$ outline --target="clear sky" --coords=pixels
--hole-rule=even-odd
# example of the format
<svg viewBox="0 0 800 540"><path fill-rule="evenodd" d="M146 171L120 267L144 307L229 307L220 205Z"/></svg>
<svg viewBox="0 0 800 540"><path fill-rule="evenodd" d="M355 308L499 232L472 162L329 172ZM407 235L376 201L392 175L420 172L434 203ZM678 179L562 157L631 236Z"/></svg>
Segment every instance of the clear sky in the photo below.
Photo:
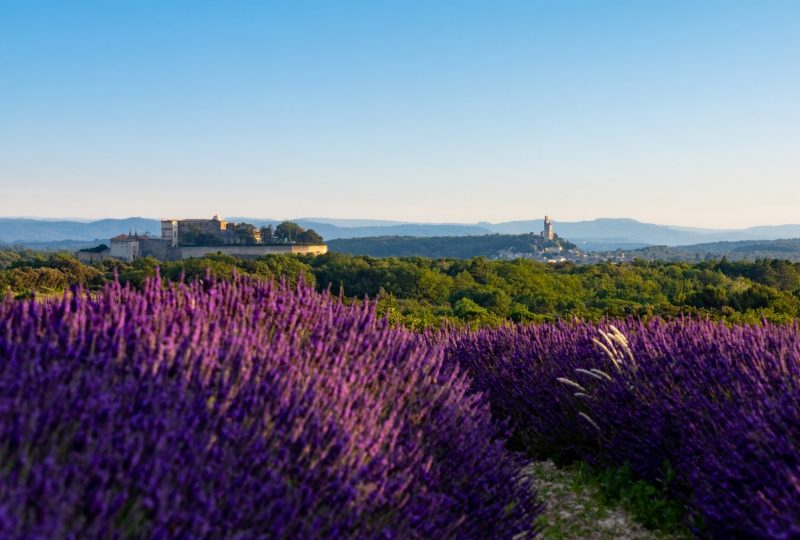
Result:
<svg viewBox="0 0 800 540"><path fill-rule="evenodd" d="M800 222L800 1L671 0L303 1L3 0L0 4L0 216L82 217L87 218L141 216L359 217L434 222L473 222L539 218L546 213L561 221L625 216L655 223L726 227Z"/></svg>

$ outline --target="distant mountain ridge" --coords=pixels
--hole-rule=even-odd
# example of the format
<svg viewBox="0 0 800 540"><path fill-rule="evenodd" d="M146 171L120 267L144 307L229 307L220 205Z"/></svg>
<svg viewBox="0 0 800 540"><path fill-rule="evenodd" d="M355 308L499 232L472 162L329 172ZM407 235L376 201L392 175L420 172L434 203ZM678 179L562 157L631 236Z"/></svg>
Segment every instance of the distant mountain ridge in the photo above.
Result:
<svg viewBox="0 0 800 540"><path fill-rule="evenodd" d="M121 233L131 232L160 234L160 221L137 217L122 219L106 219L89 222L62 220L49 220L18 218L0 218L0 242L11 243L46 242L70 240L86 241L100 239L106 240Z"/></svg>
<svg viewBox="0 0 800 540"><path fill-rule="evenodd" d="M573 222L554 222L555 232L586 250L632 249L651 245L678 246L725 241L772 240L800 237L800 225L761 226L732 230L701 229L645 223L627 218L601 218L596 220ZM411 236L420 237L485 235L494 233L511 234L538 233L542 227L542 219L495 223L480 222L475 224L421 223L375 220L314 218L293 219L304 228L312 228L327 240L384 236ZM26 244L68 240L79 241L107 240L120 233L132 232L160 234L160 220L137 217L122 219L106 219L95 221L54 220L19 218L0 218L0 243L17 243ZM258 226L279 223L280 219L233 217L231 221L245 221Z"/></svg>

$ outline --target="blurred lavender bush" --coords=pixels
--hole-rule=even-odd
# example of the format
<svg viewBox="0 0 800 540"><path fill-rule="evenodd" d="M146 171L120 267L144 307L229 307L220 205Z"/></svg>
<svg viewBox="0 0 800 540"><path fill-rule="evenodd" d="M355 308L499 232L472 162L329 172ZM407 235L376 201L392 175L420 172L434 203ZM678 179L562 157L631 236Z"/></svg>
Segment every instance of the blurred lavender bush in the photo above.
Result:
<svg viewBox="0 0 800 540"><path fill-rule="evenodd" d="M467 369L479 391L489 398L496 416L511 419L516 441L534 454L581 460L600 466L630 466L638 476L657 484L664 483L665 466L676 474L672 495L688 505L690 526L702 525L702 534L718 538L800 538L800 328L796 326L727 326L721 323L688 320L639 322L631 320L618 323L619 332L605 324L565 323L507 327L449 334L447 360Z"/></svg>

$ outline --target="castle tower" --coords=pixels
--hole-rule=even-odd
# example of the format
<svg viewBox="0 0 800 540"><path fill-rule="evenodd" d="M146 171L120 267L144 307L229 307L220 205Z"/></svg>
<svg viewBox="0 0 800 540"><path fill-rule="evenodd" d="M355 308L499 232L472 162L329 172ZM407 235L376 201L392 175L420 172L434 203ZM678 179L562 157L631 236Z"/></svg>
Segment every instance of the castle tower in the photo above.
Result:
<svg viewBox="0 0 800 540"><path fill-rule="evenodd" d="M554 236L553 227L552 223L549 218L549 216L544 216L544 228L541 234L542 237L547 240L553 240Z"/></svg>
<svg viewBox="0 0 800 540"><path fill-rule="evenodd" d="M169 242L170 247L177 247L179 243L178 230L179 229L178 220L165 220L161 219L161 238L164 240Z"/></svg>

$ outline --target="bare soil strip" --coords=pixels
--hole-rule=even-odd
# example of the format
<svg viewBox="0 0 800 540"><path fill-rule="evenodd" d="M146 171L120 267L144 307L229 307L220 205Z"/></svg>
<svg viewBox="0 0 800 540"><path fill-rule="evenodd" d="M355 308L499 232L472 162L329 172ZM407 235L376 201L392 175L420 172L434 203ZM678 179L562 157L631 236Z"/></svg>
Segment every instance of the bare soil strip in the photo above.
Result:
<svg viewBox="0 0 800 540"><path fill-rule="evenodd" d="M542 537L547 540L573 540L577 539L596 540L671 540L679 538L663 533L651 531L636 523L628 512L621 508L609 506L603 503L595 488L577 483L573 472L559 468L552 461L537 461L530 464L526 470L532 477L540 499L545 505L543 514L538 521L543 533Z"/></svg>

